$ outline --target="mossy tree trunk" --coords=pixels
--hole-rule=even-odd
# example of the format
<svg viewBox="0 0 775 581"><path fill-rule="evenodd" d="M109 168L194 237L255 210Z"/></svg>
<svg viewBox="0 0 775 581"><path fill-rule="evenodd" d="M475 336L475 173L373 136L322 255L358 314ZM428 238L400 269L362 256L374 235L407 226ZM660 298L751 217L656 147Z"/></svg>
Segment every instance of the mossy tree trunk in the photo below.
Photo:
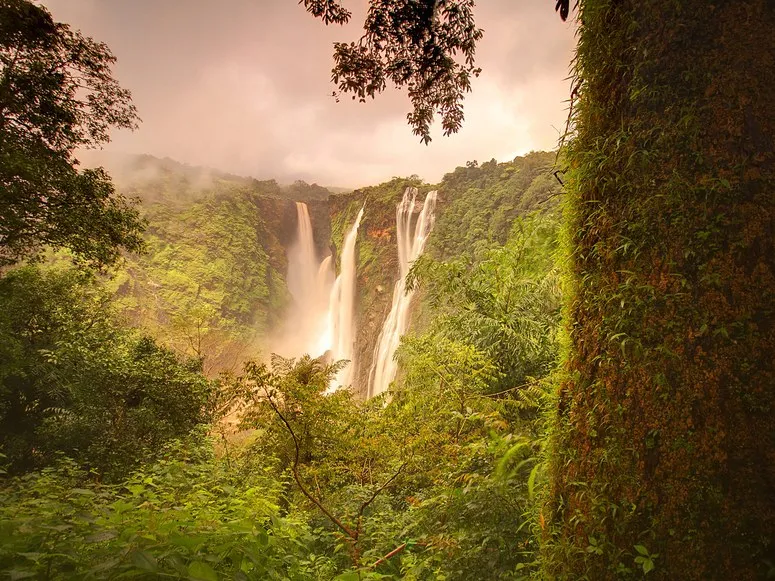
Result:
<svg viewBox="0 0 775 581"><path fill-rule="evenodd" d="M775 3L771 0L582 0L577 69L582 82L574 116L577 133L569 149L570 263L566 365L560 390L553 447L549 501L542 513L546 577L580 579L640 578L646 568L653 579L757 579L773 569L775 518L775 246Z"/></svg>

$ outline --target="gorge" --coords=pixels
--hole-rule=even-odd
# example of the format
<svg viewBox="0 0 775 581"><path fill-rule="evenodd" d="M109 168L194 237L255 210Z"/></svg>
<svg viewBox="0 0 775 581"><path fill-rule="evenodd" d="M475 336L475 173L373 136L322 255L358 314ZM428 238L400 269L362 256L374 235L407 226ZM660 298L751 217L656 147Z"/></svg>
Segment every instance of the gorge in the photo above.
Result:
<svg viewBox="0 0 775 581"><path fill-rule="evenodd" d="M436 259L464 257L468 260L505 241L512 219L538 209L558 191L550 172L554 154L536 153L504 163L491 162L457 169L435 187L413 178L402 178L347 193L331 194L319 186L297 183L290 187L218 173L203 173L150 158L135 160L134 177L121 183L121 188L145 199L150 254L131 258L112 283L122 308L133 323L150 329L154 335L181 353L205 357L205 370L212 374L225 370L236 371L245 359L277 353L286 357L323 356L327 361L350 360L340 372L335 385L351 385L360 398L383 394L398 371L394 355L401 336L417 325L422 329L423 297L405 289L404 280L412 262L424 251Z"/></svg>

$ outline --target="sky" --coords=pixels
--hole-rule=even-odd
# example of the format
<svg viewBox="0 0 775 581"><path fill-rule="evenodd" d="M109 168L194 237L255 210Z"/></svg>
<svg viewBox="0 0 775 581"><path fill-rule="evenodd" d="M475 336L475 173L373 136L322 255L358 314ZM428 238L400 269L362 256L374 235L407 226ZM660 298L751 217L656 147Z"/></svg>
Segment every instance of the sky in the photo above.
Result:
<svg viewBox="0 0 775 581"><path fill-rule="evenodd" d="M345 98L335 102L331 77L333 42L358 40L367 0L342 0L353 13L350 25L326 27L292 0L42 0L55 18L108 45L117 58L114 75L131 92L142 121L138 131L115 131L106 152L145 153L261 179L276 179L284 184L299 179L328 186L357 187L379 183L393 177L415 174L432 183L469 160L508 160L533 150L554 150L567 116L568 73L574 45L574 30L554 13L554 0L482 0L476 7L476 22L485 34L477 49L477 63L483 70L466 99L464 129L447 138L433 130L433 143L424 146L405 121L410 105L406 95L392 89L364 104Z"/></svg>

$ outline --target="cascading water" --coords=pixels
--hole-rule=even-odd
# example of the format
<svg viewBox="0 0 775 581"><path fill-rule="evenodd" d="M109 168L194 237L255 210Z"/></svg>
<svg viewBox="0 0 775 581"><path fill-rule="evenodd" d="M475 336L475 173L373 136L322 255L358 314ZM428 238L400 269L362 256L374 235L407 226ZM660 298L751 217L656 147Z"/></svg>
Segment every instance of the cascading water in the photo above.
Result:
<svg viewBox="0 0 775 581"><path fill-rule="evenodd" d="M338 374L331 386L330 391L341 385L349 385L352 379L354 367L354 353L355 329L354 322L356 291L356 261L355 252L357 235L364 210L362 206L353 225L344 239L341 252L341 270L334 283L329 299L327 335L329 339L332 361L345 360L351 361Z"/></svg>
<svg viewBox="0 0 775 581"><path fill-rule="evenodd" d="M399 264L399 277L394 286L391 310L383 325L374 353L374 359L370 370L368 396L372 397L385 392L396 375L397 364L393 357L402 336L405 332L408 324L409 309L414 292L406 292L405 280L411 264L415 260L422 254L428 236L433 226L435 218L434 213L437 196L435 189L427 194L420 213L412 227L413 216L416 210L418 189L414 188L407 188L396 211L397 245Z"/></svg>
<svg viewBox="0 0 775 581"><path fill-rule="evenodd" d="M328 256L319 264L315 247L312 226L307 205L302 202L296 202L297 226L297 238L287 251L288 264L287 279L288 289L293 299L293 305L286 323L285 337L280 340L280 349L284 354L296 356L306 353L317 355L325 351L327 345L321 345L321 338L326 330L328 304L327 299L333 278L331 269L332 257Z"/></svg>
<svg viewBox="0 0 775 581"><path fill-rule="evenodd" d="M318 263L314 242L312 226L307 205L302 202L296 202L297 222L297 237L287 253L288 261L287 282L289 291L293 299L293 306L288 314L283 335L274 341L277 350L286 356L300 356L306 353L316 357L327 353L330 361L349 360L349 364L340 371L330 386L330 392L342 385L349 385L353 375L355 330L354 321L356 290L356 240L364 209L360 209L353 225L344 238L341 250L341 272L335 277L334 257L329 255Z"/></svg>

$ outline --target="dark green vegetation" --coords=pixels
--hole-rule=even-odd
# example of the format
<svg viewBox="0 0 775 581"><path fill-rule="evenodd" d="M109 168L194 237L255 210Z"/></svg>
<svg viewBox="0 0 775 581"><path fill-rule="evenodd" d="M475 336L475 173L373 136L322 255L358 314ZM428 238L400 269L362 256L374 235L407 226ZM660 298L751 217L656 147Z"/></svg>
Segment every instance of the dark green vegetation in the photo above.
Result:
<svg viewBox="0 0 775 581"><path fill-rule="evenodd" d="M532 212L546 212L556 208L561 190L559 183L551 174L556 157L555 153L534 152L500 164L494 160L481 164L470 162L445 175L439 185L424 184L417 176L395 179L379 185L332 197L329 202L332 219L332 244L339 247L347 229L351 226L360 207L366 205L358 240L358 333L355 365L357 386L366 386L373 355L373 350L385 318L389 312L394 282L397 271L395 209L407 186L418 187L420 201L432 188L439 191L437 219L426 248L427 254L434 259L453 261L463 272L485 258L490 250L502 247L507 241L515 219ZM427 310L419 307L414 314L421 319ZM429 322L417 321L422 325Z"/></svg>
<svg viewBox="0 0 775 581"><path fill-rule="evenodd" d="M68 454L72 460L51 454L40 457L35 466L11 464L13 471L27 473L0 482L0 568L16 578L32 577L109 579L124 575L153 579L161 575L186 579L519 578L535 568L537 543L532 533L533 501L543 480L540 408L547 399L545 378L557 353L558 299L552 257L558 234L558 217L552 212L519 220L504 246L491 250L468 273L456 263L428 261L413 278L441 308L428 311L431 327L406 341L399 354L405 371L388 400L363 401L347 391L323 395L336 368L306 357L297 362L274 358L271 366L249 362L240 376L224 375L213 385L145 338L139 354L132 341L125 351L136 363L132 371L121 366L119 354L82 346L76 370L68 361L70 337L61 337L48 371L70 378L112 356L115 371L129 378L144 374L146 380L116 394L105 385L91 392L87 410L67 400L56 413L41 411L43 429L29 435L45 446ZM47 273L29 268L8 273L2 282L19 296L17 301L32 300L24 284L53 285L52 298L35 318L62 316L63 293L94 293L94 300L108 300L73 271ZM498 360L500 335L521 326L545 328L545 340L536 344L528 333L520 337L508 362ZM108 438L110 417L97 415L101 410L129 420L137 413L158 422L116 438ZM501 307L483 327L474 312L466 311L464 294L476 292L482 308L490 301ZM68 331L87 340L109 326L122 342L130 334L116 330L106 321ZM84 414L98 430L72 433L66 430L70 418ZM148 351L167 366L155 392L155 370L143 357ZM181 419L176 434L165 430L166 418L154 403ZM211 417L218 449L195 425ZM16 358L39 367L40 348L29 348ZM229 435L234 420L249 431L237 441ZM153 436L154 449L143 456L134 448ZM522 385L508 383L514 365L526 371L518 378ZM465 319L470 333L458 337L453 329ZM447 271L456 270L457 286L447 286ZM85 317L97 310L82 296ZM196 408L199 414L185 425L185 413ZM497 271L502 284L492 285L489 271ZM2 438L4 447L13 441L16 430ZM489 338L476 329L497 327ZM22 320L30 319L29 309L17 309ZM92 386L92 375L84 374L84 384ZM126 448L113 450L103 439Z"/></svg>
<svg viewBox="0 0 775 581"><path fill-rule="evenodd" d="M185 356L203 359L204 370L210 375L225 369L238 370L244 360L265 346L262 342L280 320L289 298L284 278L287 267L285 248L295 237L296 214L292 199L306 199L315 224L317 240L328 239L328 191L318 185L301 182L282 187L274 180L259 181L146 156L126 156L105 160L115 169L120 190L142 200L141 213L147 224L144 240L147 252L142 255L129 255L108 286L117 293L119 310L135 325L143 326L159 341Z"/></svg>
<svg viewBox="0 0 775 581"><path fill-rule="evenodd" d="M101 169L80 171L72 152L78 147L96 147L108 141L110 127L134 128L137 118L128 93L110 75L115 59L107 47L70 30L67 25L54 22L47 11L24 0L1 0L0 7L0 185L0 266L14 263L25 257L35 256L44 245L70 248L79 258L100 265L111 263L118 258L120 249L137 250L141 248L141 227L136 210L128 200L116 194L110 178Z"/></svg>
<svg viewBox="0 0 775 581"><path fill-rule="evenodd" d="M772 459L775 454L775 307L775 196L771 195L775 178L775 91L775 6L766 0L709 3L698 0L580 0L578 45L566 157L569 168L566 244L566 340L549 454L552 466L548 502L538 516L545 546L543 574L549 578L580 579L636 578L645 574L664 579L752 579L775 575L775 479ZM444 95L443 104L430 100L423 114L458 112L465 91L449 91L447 51L459 46L466 59L462 73L473 70L473 29L469 0L437 2L369 2L361 60L375 70L350 70L345 89L359 95L378 93L393 69L403 70L410 99ZM341 7L338 0L304 3L323 18ZM456 34L454 41L437 46L437 25ZM570 2L559 0L555 6L565 20ZM410 113L409 120L421 135L425 128ZM404 64L422 62L419 76ZM336 71L347 61L339 50Z"/></svg>
<svg viewBox="0 0 775 581"><path fill-rule="evenodd" d="M15 474L51 464L62 454L70 456L85 469L95 470L103 479L123 478L134 467L155 457L165 441L186 436L195 427L210 421L205 407L214 386L201 376L199 361L182 361L147 337L126 328L118 322L108 296L89 273L61 268L42 270L30 266L11 271L0 280L0 393L0 440L8 469Z"/></svg>
<svg viewBox="0 0 775 581"><path fill-rule="evenodd" d="M206 188L190 188L192 176L165 174L188 194L149 196L149 257L130 259L115 297L83 269L24 267L4 272L0 282L0 410L4 476L0 483L0 569L10 578L341 579L710 579L761 579L773 577L775 332L774 158L775 8L764 0L709 5L705 2L582 0L572 138L564 155L569 167L563 217L554 203L561 191L549 172L553 156L537 153L506 163L466 164L440 183L439 219L426 256L415 264L409 279L419 290L415 325L397 352L402 368L389 396L365 402L347 391L323 395L338 365L308 358L247 363L241 372L209 381L199 372L202 359L240 335L240 325L260 328L283 299L279 281L284 203L252 189L281 187L220 174ZM406 185L432 189L414 176L331 199L331 240L337 247L364 199L370 211L359 242L360 309L389 301L394 207ZM426 46L434 15L416 13L424 4L374 2L370 18L388 12L416 33L364 63L381 64ZM113 309L125 310L159 334L183 323L179 341L196 359L187 361L119 323ZM421 101L434 86L434 68L450 72L443 51L407 63ZM373 94L391 71L373 71L343 88ZM335 23L346 16L334 0L304 3L315 14ZM446 109L454 116L459 97L441 80ZM439 2L452 22L451 9L469 2ZM210 316L226 330L210 336ZM218 237L224 244L203 246L206 237ZM28 9L18 0L0 8ZM465 40L470 30L446 30ZM163 307L149 310L149 295ZM234 425L248 430L233 438Z"/></svg>
<svg viewBox="0 0 775 581"><path fill-rule="evenodd" d="M377 2L370 6L364 24L364 36L356 43L334 43L334 66L331 77L341 93L364 102L385 90L389 82L400 88L406 87L413 107L406 119L425 144L431 142L430 127L436 114L440 115L443 134L448 135L459 130L463 120L462 95L471 89L471 76L478 76L480 70L474 64L475 45L482 37L482 31L476 27L473 16L474 0L443 0L439 2L418 2L410 0L395 0L391 2ZM336 0L302 0L307 11L327 24L346 24L352 14Z"/></svg>
<svg viewBox="0 0 775 581"><path fill-rule="evenodd" d="M637 577L633 558L662 579L752 579L773 573L775 514L775 251L773 232L775 221L775 69L775 9L771 2L753 0L718 4L713 11L700 1L602 2L582 2L584 22L579 39L577 74L581 83L575 118L577 133L568 150L570 166L568 241L570 257L567 303L568 352L561 382L553 447L551 497L544 514L548 522L547 570L561 578Z"/></svg>
<svg viewBox="0 0 775 581"><path fill-rule="evenodd" d="M203 360L208 370L230 368L244 359L244 350L265 334L273 320L281 315L287 298L287 291L283 277L286 268L283 248L267 221L272 215L261 211L271 204L241 192L208 196L181 208L160 203L149 206L145 214L149 224L146 236L147 255L129 258L125 267L111 283L115 288L122 309L135 324L147 326L160 339L180 352Z"/></svg>

